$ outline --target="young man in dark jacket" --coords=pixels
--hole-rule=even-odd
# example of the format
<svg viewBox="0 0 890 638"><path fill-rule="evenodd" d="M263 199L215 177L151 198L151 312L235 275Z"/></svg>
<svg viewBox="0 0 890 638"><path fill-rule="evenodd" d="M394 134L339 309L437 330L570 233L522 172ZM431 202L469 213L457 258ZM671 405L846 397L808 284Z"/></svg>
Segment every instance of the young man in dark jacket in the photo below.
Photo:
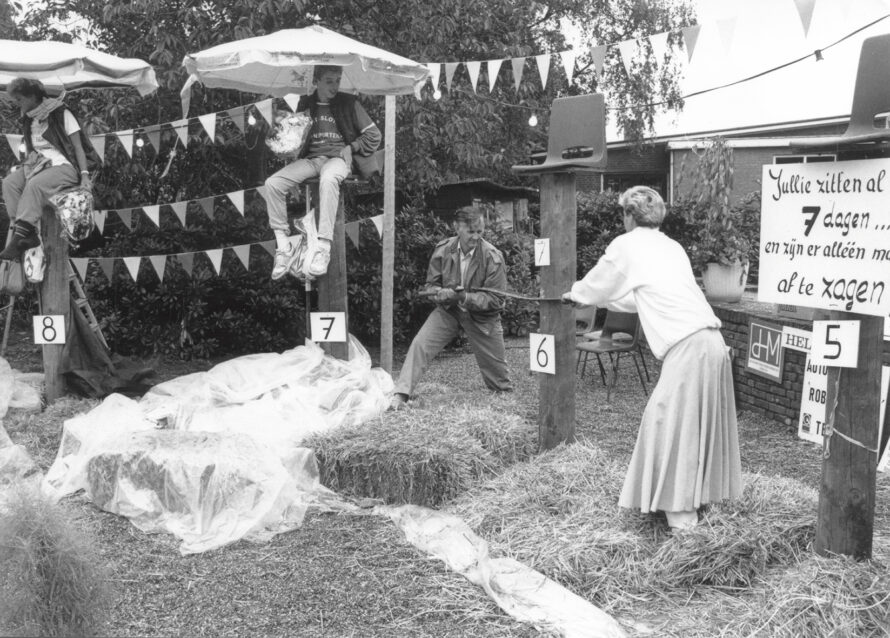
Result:
<svg viewBox="0 0 890 638"><path fill-rule="evenodd" d="M497 391L511 391L512 387L508 375L500 313L504 305L504 298L494 293L473 289L485 288L506 291L506 271L503 256L499 250L483 239L484 221L481 209L465 206L457 211L455 224L457 236L443 240L437 244L430 261L427 277L427 292L435 292L434 299L437 305L413 340L396 383L391 409L399 409L407 401L432 359L463 329L469 340L487 388Z"/></svg>
<svg viewBox="0 0 890 638"><path fill-rule="evenodd" d="M277 280L286 274L297 255L288 239L288 226L285 199L288 192L296 188L306 180L315 177L319 177L319 197L318 250L310 258L309 274L313 276L325 275L328 266L333 229L339 202L340 184L351 171L354 163L361 174L367 176L374 172L373 155L381 142L381 134L355 96L339 92L342 67L320 65L314 69L315 93L300 100L297 111L308 110L312 122L308 135L297 160L284 167L266 180L266 198L270 225L274 232L277 246L271 278Z"/></svg>

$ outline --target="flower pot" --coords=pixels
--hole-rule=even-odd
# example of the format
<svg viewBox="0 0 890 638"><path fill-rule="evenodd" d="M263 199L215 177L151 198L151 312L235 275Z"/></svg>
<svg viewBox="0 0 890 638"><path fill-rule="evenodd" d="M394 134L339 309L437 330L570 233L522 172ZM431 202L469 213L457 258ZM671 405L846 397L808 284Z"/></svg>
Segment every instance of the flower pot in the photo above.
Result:
<svg viewBox="0 0 890 638"><path fill-rule="evenodd" d="M702 274L702 278L706 297L709 301L720 302L738 303L741 299L746 285L748 273L748 265L738 261L731 265L726 265L714 262L707 265Z"/></svg>

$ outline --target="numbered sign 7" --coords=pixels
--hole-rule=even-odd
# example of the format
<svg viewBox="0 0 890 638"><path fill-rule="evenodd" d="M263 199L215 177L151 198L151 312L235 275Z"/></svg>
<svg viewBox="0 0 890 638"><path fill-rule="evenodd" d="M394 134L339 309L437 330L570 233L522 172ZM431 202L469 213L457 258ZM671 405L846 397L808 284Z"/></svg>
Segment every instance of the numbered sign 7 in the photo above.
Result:
<svg viewBox="0 0 890 638"><path fill-rule="evenodd" d="M534 260L535 266L550 266L550 239L548 238L534 239Z"/></svg>
<svg viewBox="0 0 890 638"><path fill-rule="evenodd" d="M548 334L530 333L530 370L555 375L556 371L555 364L555 342L554 335Z"/></svg>
<svg viewBox="0 0 890 638"><path fill-rule="evenodd" d="M346 318L344 312L311 312L310 317L311 340L315 342L347 342Z"/></svg>
<svg viewBox="0 0 890 638"><path fill-rule="evenodd" d="M49 345L64 344L66 332L65 327L65 319L64 315L35 315L33 318L34 340L34 344Z"/></svg>

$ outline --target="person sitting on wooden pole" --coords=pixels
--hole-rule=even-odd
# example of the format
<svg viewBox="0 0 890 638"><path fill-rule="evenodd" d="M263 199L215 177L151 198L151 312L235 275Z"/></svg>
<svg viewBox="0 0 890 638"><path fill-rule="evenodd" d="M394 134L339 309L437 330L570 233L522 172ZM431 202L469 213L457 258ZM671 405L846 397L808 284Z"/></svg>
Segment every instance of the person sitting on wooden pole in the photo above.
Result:
<svg viewBox="0 0 890 638"><path fill-rule="evenodd" d="M562 298L569 303L600 306L622 301L620 310L637 312L652 352L663 364L659 380L648 401L619 500L619 506L646 512L664 511L671 528L687 528L698 524L698 508L708 503L737 497L741 490L741 469L730 354L720 331L721 324L696 283L688 256L680 245L659 231L666 210L661 196L650 187L636 186L620 195L626 233L613 240L595 267Z"/></svg>
<svg viewBox="0 0 890 638"><path fill-rule="evenodd" d="M2 193L13 232L8 244L0 254L0 260L17 260L27 250L40 244L37 225L52 196L62 191L78 187L91 189L90 171L100 165L101 161L75 116L65 107L62 97L50 98L40 80L19 77L11 81L6 93L20 108L23 118L24 141L27 156L22 166L2 180Z"/></svg>
<svg viewBox="0 0 890 638"><path fill-rule="evenodd" d="M340 185L353 169L363 177L369 177L379 171L375 154L383 136L354 95L339 92L342 70L339 66L319 65L314 68L315 92L298 103L297 112L307 110L312 121L297 160L289 164L265 180L269 222L275 236L277 246L271 278L275 280L285 275L298 255L288 240L288 225L286 205L286 195L308 179L317 177L319 181L319 199L318 246L315 254L307 257L310 261L309 274L316 277L326 274L330 259L331 245L340 196Z"/></svg>
<svg viewBox="0 0 890 638"><path fill-rule="evenodd" d="M429 364L442 349L456 337L462 327L469 340L487 388L496 391L512 391L505 358L505 349L500 314L504 306L504 297L491 292L472 291L475 287L506 291L506 272L504 258L500 251L482 238L485 224L481 208L469 206L457 210L455 221L456 236L443 240L436 245L429 264L425 293L433 293L436 306L412 342L395 386L391 409L398 409L405 405Z"/></svg>

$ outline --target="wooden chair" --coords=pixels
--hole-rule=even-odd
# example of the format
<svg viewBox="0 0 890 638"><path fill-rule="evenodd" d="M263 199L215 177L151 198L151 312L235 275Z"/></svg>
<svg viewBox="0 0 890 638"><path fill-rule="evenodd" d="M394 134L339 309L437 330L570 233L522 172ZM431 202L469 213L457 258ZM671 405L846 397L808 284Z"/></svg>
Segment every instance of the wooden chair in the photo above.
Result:
<svg viewBox="0 0 890 638"><path fill-rule="evenodd" d="M623 313L611 311L607 311L605 322L599 339L592 341L586 341L576 344L579 354L579 360L583 352L582 378L586 367L588 358L591 353L596 356L604 384L606 384L606 372L601 360L601 355L608 355L612 369L611 377L607 386L607 402L611 397L611 392L616 384L621 353L627 353L632 357L644 392L648 397L648 391L637 356L643 357L639 342L641 335L641 331L638 314L634 313ZM633 337L629 340L618 340L613 337L618 333L626 333Z"/></svg>

